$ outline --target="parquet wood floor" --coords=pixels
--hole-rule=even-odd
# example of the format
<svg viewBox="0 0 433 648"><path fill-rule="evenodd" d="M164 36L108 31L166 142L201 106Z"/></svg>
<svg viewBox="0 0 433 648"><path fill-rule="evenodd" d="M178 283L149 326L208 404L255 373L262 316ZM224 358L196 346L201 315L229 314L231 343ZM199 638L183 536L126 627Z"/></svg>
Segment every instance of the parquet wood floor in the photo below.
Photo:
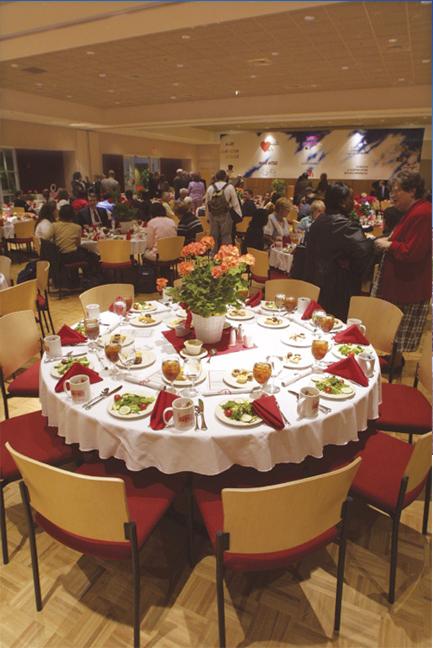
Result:
<svg viewBox="0 0 433 648"><path fill-rule="evenodd" d="M338 638L332 639L337 550L331 546L304 561L291 571L229 576L225 592L228 646L235 647L283 648L289 646L355 648L398 648L431 646L431 535L421 536L422 501L418 500L403 513L400 537L396 603L391 607L386 600L390 544L390 524L385 515L356 504L351 520L346 568L341 632ZM132 646L132 593L129 563L105 562L81 555L58 544L42 531L37 534L44 609L37 613L34 604L29 549L24 516L17 485L12 483L6 490L7 523L11 561L0 569L0 648L118 648ZM192 570L186 560L186 535L181 515L168 515L162 521L141 553L142 598L141 611L141 645L150 648L210 648L218 645L215 586L215 562L205 535L197 535L196 564ZM81 316L77 297L51 300L56 326L72 322ZM38 400L11 400L11 416L38 409ZM404 381L410 382L417 356L407 357ZM184 504L180 500L175 507L181 512Z"/></svg>

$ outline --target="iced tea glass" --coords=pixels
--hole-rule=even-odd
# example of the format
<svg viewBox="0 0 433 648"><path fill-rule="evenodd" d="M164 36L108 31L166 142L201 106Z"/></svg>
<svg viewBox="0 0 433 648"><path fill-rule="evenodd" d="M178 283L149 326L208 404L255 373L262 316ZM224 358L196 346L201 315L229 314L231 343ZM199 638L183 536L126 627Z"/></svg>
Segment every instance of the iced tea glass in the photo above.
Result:
<svg viewBox="0 0 433 648"><path fill-rule="evenodd" d="M113 378L119 373L116 364L119 360L119 356L121 349L121 344L112 342L105 343L104 349L105 355L108 360L111 364L111 368L109 373Z"/></svg>
<svg viewBox="0 0 433 648"><path fill-rule="evenodd" d="M327 340L323 339L313 339L311 347L311 351L314 358L318 363L313 366L313 370L322 371L323 369L320 362L326 355L329 349L329 344Z"/></svg>
<svg viewBox="0 0 433 648"><path fill-rule="evenodd" d="M253 367L253 376L255 380L261 387L254 389L254 396L256 397L261 396L264 392L264 387L268 381L272 374L272 366L270 362L256 362Z"/></svg>
<svg viewBox="0 0 433 648"><path fill-rule="evenodd" d="M172 393L176 393L174 386L174 382L181 371L181 367L180 362L178 357L173 355L174 356L169 356L163 359L161 367L163 375L169 381Z"/></svg>

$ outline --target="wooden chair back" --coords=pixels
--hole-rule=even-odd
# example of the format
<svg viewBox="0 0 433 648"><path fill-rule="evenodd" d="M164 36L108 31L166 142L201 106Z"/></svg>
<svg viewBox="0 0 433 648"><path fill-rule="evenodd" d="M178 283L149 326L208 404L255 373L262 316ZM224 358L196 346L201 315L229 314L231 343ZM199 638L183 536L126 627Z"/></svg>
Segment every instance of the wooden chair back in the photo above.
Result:
<svg viewBox="0 0 433 648"><path fill-rule="evenodd" d="M320 288L311 283L295 279L275 279L271 280L268 280L265 285L265 300L273 300L276 294L280 293L296 297L306 297L317 301L320 293Z"/></svg>
<svg viewBox="0 0 433 648"><path fill-rule="evenodd" d="M176 236L170 237L162 238L157 241L157 252L158 260L162 262L174 261L180 258L182 249L184 245L185 240L185 236Z"/></svg>
<svg viewBox="0 0 433 648"><path fill-rule="evenodd" d="M40 260L42 261L37 261L36 266L36 272L37 290L43 295L45 291L48 291L49 275L50 266L50 262L45 260Z"/></svg>
<svg viewBox="0 0 433 648"><path fill-rule="evenodd" d="M94 287L87 290L79 295L80 302L82 306L84 314L86 313L86 306L90 304L99 304L101 312L106 311L118 296L121 296L126 299L130 299L133 301L135 296L134 285L120 283L118 284L107 284Z"/></svg>
<svg viewBox="0 0 433 648"><path fill-rule="evenodd" d="M131 243L127 240L114 240L106 239L98 241L98 249L100 256L100 261L103 263L117 263L122 264L130 262L131 250Z"/></svg>
<svg viewBox="0 0 433 648"><path fill-rule="evenodd" d="M396 306L387 301L379 298L366 296L353 296L350 301L348 318L357 318L361 320L366 327L366 334L369 340L376 350L389 354L392 353L394 340L403 315L402 311Z"/></svg>
<svg viewBox="0 0 433 648"><path fill-rule="evenodd" d="M13 312L0 317L0 367L2 371L4 379L7 379L11 374L19 369L33 357L40 352L40 331L36 323L33 310L20 310L22 311Z"/></svg>
<svg viewBox="0 0 433 648"><path fill-rule="evenodd" d="M10 258L6 256L2 255L0 255L0 273L2 273L5 277L7 281L9 286L11 285L11 266L12 262Z"/></svg>
<svg viewBox="0 0 433 648"><path fill-rule="evenodd" d="M30 310L35 310L37 290L37 280L33 279L16 285L0 291L0 316L17 311Z"/></svg>
<svg viewBox="0 0 433 648"><path fill-rule="evenodd" d="M241 222L236 224L236 229L237 233L241 233L242 234L246 233L247 230L251 222L252 218L252 217L248 216L244 216Z"/></svg>
<svg viewBox="0 0 433 648"><path fill-rule="evenodd" d="M430 340L428 337L428 343L423 343L421 350L421 357L418 362L417 373L418 379L427 393L431 395L432 391L432 356L431 351Z"/></svg>
<svg viewBox="0 0 433 648"><path fill-rule="evenodd" d="M425 478L431 467L432 461L432 432L417 437L410 460L405 470L405 475L409 478L406 492L409 492L415 489Z"/></svg>
<svg viewBox="0 0 433 648"><path fill-rule="evenodd" d="M31 505L42 516L63 530L90 539L111 542L125 542L124 524L130 522L124 481L119 478L102 478L83 475L59 469L40 462L18 452L7 442L6 447L12 456L28 489Z"/></svg>
<svg viewBox="0 0 433 648"><path fill-rule="evenodd" d="M39 237L35 236L33 236L32 239L33 243L33 247L37 255L40 256L41 252L41 241Z"/></svg>
<svg viewBox="0 0 433 648"><path fill-rule="evenodd" d="M28 221L24 221L15 223L14 228L14 233L15 231L14 237L17 239L32 239L34 234L35 226L35 220L30 220Z"/></svg>
<svg viewBox="0 0 433 648"><path fill-rule="evenodd" d="M198 217L203 229L203 232L207 235L211 234L210 233L210 225L207 217L205 216Z"/></svg>
<svg viewBox="0 0 433 648"><path fill-rule="evenodd" d="M14 205L13 210L13 214L17 215L18 216L23 216L25 213L25 208L23 207L15 207Z"/></svg>
<svg viewBox="0 0 433 648"><path fill-rule="evenodd" d="M251 269L253 274L259 277L267 277L269 274L269 256L267 251L263 251L252 248L247 248L247 252L253 256L255 260L255 262Z"/></svg>
<svg viewBox="0 0 433 648"><path fill-rule="evenodd" d="M342 505L347 495L358 468L361 459L357 458L350 464L332 472L280 485L258 488L222 489L222 497L224 517L224 532L230 533L230 551L236 553L268 553L285 550L301 545L318 536L340 522Z"/></svg>

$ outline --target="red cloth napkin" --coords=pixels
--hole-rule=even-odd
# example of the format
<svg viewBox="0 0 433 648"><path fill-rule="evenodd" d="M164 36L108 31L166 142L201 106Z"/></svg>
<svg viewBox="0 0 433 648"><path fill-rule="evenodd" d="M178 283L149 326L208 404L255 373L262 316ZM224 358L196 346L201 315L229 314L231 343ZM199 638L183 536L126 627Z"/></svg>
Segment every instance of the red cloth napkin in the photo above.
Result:
<svg viewBox="0 0 433 648"><path fill-rule="evenodd" d="M334 363L327 367L326 372L343 378L349 379L363 386L368 386L368 379L359 365L353 356L348 356L348 357Z"/></svg>
<svg viewBox="0 0 433 648"><path fill-rule="evenodd" d="M338 343L349 343L365 345L369 345L369 341L362 333L359 329L357 325L353 324L344 330L338 333L334 336L334 340Z"/></svg>
<svg viewBox="0 0 433 648"><path fill-rule="evenodd" d="M163 413L166 408L171 407L173 402L178 396L166 390L159 392L158 396L151 414L150 421L150 427L155 430L159 430L164 428L165 424L163 420Z"/></svg>
<svg viewBox="0 0 433 648"><path fill-rule="evenodd" d="M61 344L64 346L71 346L75 345L79 343L86 342L87 338L77 331L73 329L67 325L63 325L57 334L61 337Z"/></svg>
<svg viewBox="0 0 433 648"><path fill-rule="evenodd" d="M243 343L238 343L233 346L229 346L231 328L227 328L223 332L222 338L220 342L213 344L204 344L203 347L207 350L214 348L217 352L218 355L247 350L243 345ZM185 340L197 338L193 327L186 336L181 338L177 337L174 330L164 331L162 332L164 336L172 345L178 353L183 349Z"/></svg>
<svg viewBox="0 0 433 648"><path fill-rule="evenodd" d="M281 416L277 402L274 396L264 395L252 402L252 408L256 415L261 417L264 421L266 423L278 430L283 429L284 427L284 422Z"/></svg>
<svg viewBox="0 0 433 648"><path fill-rule="evenodd" d="M125 302L127 311L129 311L131 309L133 300L131 299L133 298L125 298L121 296L118 296L109 307L109 311L114 312L114 303L119 300L121 300Z"/></svg>
<svg viewBox="0 0 433 648"><path fill-rule="evenodd" d="M309 304L303 314L301 319L304 320L310 319L312 315L315 310L324 310L315 300L311 300Z"/></svg>
<svg viewBox="0 0 433 648"><path fill-rule="evenodd" d="M258 292L248 298L245 303L248 306L254 307L260 304L263 298L263 294L262 290L259 290Z"/></svg>
<svg viewBox="0 0 433 648"><path fill-rule="evenodd" d="M191 328L192 318L192 314L191 310L187 309L187 314L185 322L185 329L189 330Z"/></svg>
<svg viewBox="0 0 433 648"><path fill-rule="evenodd" d="M84 366L77 362L76 361L69 369L60 379L57 383L55 387L55 392L59 393L64 391L64 383L72 377L78 375L86 375L90 378L90 383L93 384L99 382L103 380L98 373L88 367Z"/></svg>

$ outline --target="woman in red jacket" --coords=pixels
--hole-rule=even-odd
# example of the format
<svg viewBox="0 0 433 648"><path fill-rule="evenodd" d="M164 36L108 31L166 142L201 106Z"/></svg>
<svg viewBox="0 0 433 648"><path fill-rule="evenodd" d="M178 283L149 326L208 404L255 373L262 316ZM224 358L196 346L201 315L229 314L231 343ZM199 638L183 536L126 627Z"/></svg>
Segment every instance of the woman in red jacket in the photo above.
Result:
<svg viewBox="0 0 433 648"><path fill-rule="evenodd" d="M420 174L409 171L402 171L391 179L391 197L396 208L404 214L388 238L376 239L375 244L377 249L385 253L383 258L377 296L395 304L403 311L404 315L396 336L398 358L396 358L397 364L402 364L402 351L413 352L418 348L428 313L431 296L431 244L432 212L431 203L424 200L424 182Z"/></svg>

